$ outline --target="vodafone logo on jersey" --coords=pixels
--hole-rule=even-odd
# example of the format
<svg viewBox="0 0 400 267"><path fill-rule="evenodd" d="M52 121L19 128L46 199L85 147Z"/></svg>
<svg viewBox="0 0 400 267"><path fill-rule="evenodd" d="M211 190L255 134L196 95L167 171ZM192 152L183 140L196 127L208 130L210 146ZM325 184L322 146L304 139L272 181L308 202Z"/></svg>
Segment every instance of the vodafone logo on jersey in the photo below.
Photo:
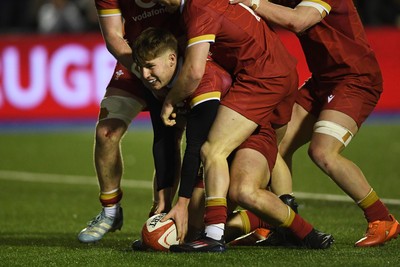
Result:
<svg viewBox="0 0 400 267"><path fill-rule="evenodd" d="M155 4L155 3L151 1L153 0L135 0L135 2L139 7L144 8L150 8L154 6Z"/></svg>

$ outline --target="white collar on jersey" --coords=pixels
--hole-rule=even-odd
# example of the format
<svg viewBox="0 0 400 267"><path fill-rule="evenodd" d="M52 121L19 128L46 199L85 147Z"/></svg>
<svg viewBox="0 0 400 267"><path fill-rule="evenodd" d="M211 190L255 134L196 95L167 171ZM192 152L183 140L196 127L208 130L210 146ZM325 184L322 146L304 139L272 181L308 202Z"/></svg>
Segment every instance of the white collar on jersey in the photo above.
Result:
<svg viewBox="0 0 400 267"><path fill-rule="evenodd" d="M180 57L178 59L177 69L171 81L167 86L168 88L172 88L175 83L182 68L183 63L183 59L184 58Z"/></svg>

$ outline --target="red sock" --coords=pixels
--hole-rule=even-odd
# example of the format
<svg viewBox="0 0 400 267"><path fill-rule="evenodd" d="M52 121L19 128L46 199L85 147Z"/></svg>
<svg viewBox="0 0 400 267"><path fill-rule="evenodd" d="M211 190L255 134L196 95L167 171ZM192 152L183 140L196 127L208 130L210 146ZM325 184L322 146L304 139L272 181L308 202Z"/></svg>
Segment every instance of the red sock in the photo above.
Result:
<svg viewBox="0 0 400 267"><path fill-rule="evenodd" d="M306 237L305 236L311 232L313 228L313 226L302 218L300 215L297 214L296 213L293 221L289 228L294 234L302 240Z"/></svg>
<svg viewBox="0 0 400 267"><path fill-rule="evenodd" d="M205 225L217 224L221 224L220 223L226 224L227 216L227 208L228 207L220 205L222 206L207 206L205 209L204 221Z"/></svg>
<svg viewBox="0 0 400 267"><path fill-rule="evenodd" d="M252 231L258 228L265 228L269 229L271 228L269 224L262 220L253 213L247 210L245 211L250 223L250 231Z"/></svg>
<svg viewBox="0 0 400 267"><path fill-rule="evenodd" d="M368 207L364 209L364 215L368 222L371 222L379 220L382 221L390 221L389 212L387 208L383 203L382 201L378 199L378 200Z"/></svg>

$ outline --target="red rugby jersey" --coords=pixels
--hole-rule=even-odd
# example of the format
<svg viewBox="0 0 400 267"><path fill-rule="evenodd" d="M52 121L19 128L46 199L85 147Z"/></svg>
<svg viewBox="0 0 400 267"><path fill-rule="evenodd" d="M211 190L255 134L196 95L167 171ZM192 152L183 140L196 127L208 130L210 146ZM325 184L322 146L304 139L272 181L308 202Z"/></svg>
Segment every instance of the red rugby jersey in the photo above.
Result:
<svg viewBox="0 0 400 267"><path fill-rule="evenodd" d="M168 29L176 36L180 36L182 32L179 27L179 12L175 12L174 14L168 13L165 7L154 3L150 0L95 0L95 4L100 17L122 15L125 21L125 37L128 41L130 43L145 29L149 27L160 27Z"/></svg>
<svg viewBox="0 0 400 267"><path fill-rule="evenodd" d="M352 76L362 80L366 79L373 84L378 84L382 82L382 77L379 65L376 59L375 54L368 43L363 26L352 0L323 0L331 6L331 12L321 22L315 25L299 36L300 41L310 70L313 74L318 76L322 80L330 80L333 78L339 78Z"/></svg>
<svg viewBox="0 0 400 267"><path fill-rule="evenodd" d="M202 0L191 0L186 2L183 11L184 25L187 31L188 46L201 42L212 42L210 51L214 60L230 73L235 74L241 71L246 71L249 75L259 78L268 78L285 76L295 68L296 60L289 54L284 46L279 39L275 32L269 28L267 24L249 8L242 5L230 5L228 1Z"/></svg>

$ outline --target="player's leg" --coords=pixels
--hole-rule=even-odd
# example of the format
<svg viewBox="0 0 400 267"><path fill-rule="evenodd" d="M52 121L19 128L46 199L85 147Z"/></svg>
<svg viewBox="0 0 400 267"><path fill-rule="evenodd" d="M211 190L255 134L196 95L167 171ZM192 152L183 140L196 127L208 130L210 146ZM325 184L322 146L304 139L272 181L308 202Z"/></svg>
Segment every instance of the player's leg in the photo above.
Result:
<svg viewBox="0 0 400 267"><path fill-rule="evenodd" d="M226 200L229 184L229 169L227 159L231 152L243 142L256 128L257 124L229 108L222 105L219 108L217 116L212 126L207 140L202 147L201 153L205 174L205 185L206 191L204 224L205 222L205 233L203 237L193 242L180 245L171 246L170 250L174 252L200 252L207 251L220 252L225 250L225 244L223 236L227 217L227 200ZM199 243L203 244L201 246L195 245Z"/></svg>
<svg viewBox="0 0 400 267"><path fill-rule="evenodd" d="M270 187L272 192L276 194L297 213L297 203L292 195L293 191L292 186L292 159L294 154L297 150L299 148L308 142L311 138L313 125L315 122L316 118L299 105L300 104L295 103L292 110L292 116L291 120L287 125L286 129L277 129L278 148L278 152L275 164L272 171Z"/></svg>
<svg viewBox="0 0 400 267"><path fill-rule="evenodd" d="M272 172L270 185L269 187L272 192L279 196L284 203L288 205L297 213L298 211L298 205L294 196L292 182L292 176L291 171L279 152L278 150L276 161ZM275 129L278 144L280 144L284 137L288 127L288 124L283 126Z"/></svg>
<svg viewBox="0 0 400 267"><path fill-rule="evenodd" d="M349 143L358 130L357 123L350 117L342 112L331 110L323 110L314 128L314 132L309 149L309 154L313 161L345 192L355 201L364 212L365 217L369 223L369 227L364 238L360 239L355 245L360 247L380 245L391 239L396 237L400 232L400 225L389 212L387 208L374 191L361 170L356 164L343 156L341 153Z"/></svg>
<svg viewBox="0 0 400 267"><path fill-rule="evenodd" d="M223 106L221 106L220 110L213 126L210 132L209 137L202 150L203 154L202 157L205 170L206 201L205 228L206 235L217 240L221 239L223 235L224 226L226 222L227 210L226 198L229 184L229 171L227 159L230 153L246 139L253 132L257 125L234 111ZM232 120L227 119L232 117ZM222 217L220 214L224 214Z"/></svg>
<svg viewBox="0 0 400 267"><path fill-rule="evenodd" d="M203 222L204 215L205 199L204 190L204 186L197 184L194 189L190 201L188 209L188 232L185 240L190 241L198 238L200 234L204 231L204 220Z"/></svg>
<svg viewBox="0 0 400 267"><path fill-rule="evenodd" d="M120 184L123 172L123 162L121 150L121 141L130 123L144 107L143 103L137 100L130 94L121 90L114 88L108 88L107 93L101 103L101 108L98 122L96 128L94 152L94 159L97 176L100 188L100 194L99 198L103 208L99 215L89 222L87 227L79 233L78 238L81 242L89 243L101 240L106 233L121 229L123 222L123 215L120 203L122 196L122 192Z"/></svg>
<svg viewBox="0 0 400 267"><path fill-rule="evenodd" d="M313 126L316 120L314 116L308 112L301 106L299 104L295 103L293 107L292 114L292 119L288 124L287 129L281 141L278 146L280 154L287 165L292 174L292 159L294 154L298 149L311 140L313 130ZM272 177L274 177L276 171L274 168L273 172Z"/></svg>
<svg viewBox="0 0 400 267"><path fill-rule="evenodd" d="M228 218L225 231L225 239L229 246L254 246L258 241L267 239L266 238L270 235L272 226L262 220L255 214L248 210L239 209L232 212L228 212ZM292 206L297 210L297 203L295 202L295 198L285 192L292 192L292 182L290 172L287 176L283 177L282 181L276 182L275 185L278 192L281 192L283 198L289 196L292 201ZM278 140L283 137L287 127L286 125L275 130ZM273 190L273 184L270 182L266 189ZM287 165L283 162L284 166ZM279 153L277 157L280 157Z"/></svg>
<svg viewBox="0 0 400 267"><path fill-rule="evenodd" d="M257 216L253 213L248 210L239 209L233 212L229 213L225 231L225 240L229 246L254 246L258 242L266 239L269 235L271 231L271 226L267 223L262 220Z"/></svg>
<svg viewBox="0 0 400 267"><path fill-rule="evenodd" d="M267 184L269 175L268 162L264 156L259 152L253 149L247 148L238 150L231 171L231 180L229 196L241 206L251 211L258 216L272 225L283 227L290 229L298 239L298 245L313 249L328 248L334 240L331 235L322 233L314 229L312 225L306 221L299 215L294 212L291 208L286 205L273 193L265 189ZM263 240L258 243L261 244Z"/></svg>
<svg viewBox="0 0 400 267"><path fill-rule="evenodd" d="M346 115L340 112L332 110L326 110L322 112L318 121L314 127L314 133L310 144L308 153L317 166L329 176L344 191L356 201L361 199L367 195L371 188L366 179L359 168L350 161L340 154L345 147L357 131L357 126L353 119Z"/></svg>

